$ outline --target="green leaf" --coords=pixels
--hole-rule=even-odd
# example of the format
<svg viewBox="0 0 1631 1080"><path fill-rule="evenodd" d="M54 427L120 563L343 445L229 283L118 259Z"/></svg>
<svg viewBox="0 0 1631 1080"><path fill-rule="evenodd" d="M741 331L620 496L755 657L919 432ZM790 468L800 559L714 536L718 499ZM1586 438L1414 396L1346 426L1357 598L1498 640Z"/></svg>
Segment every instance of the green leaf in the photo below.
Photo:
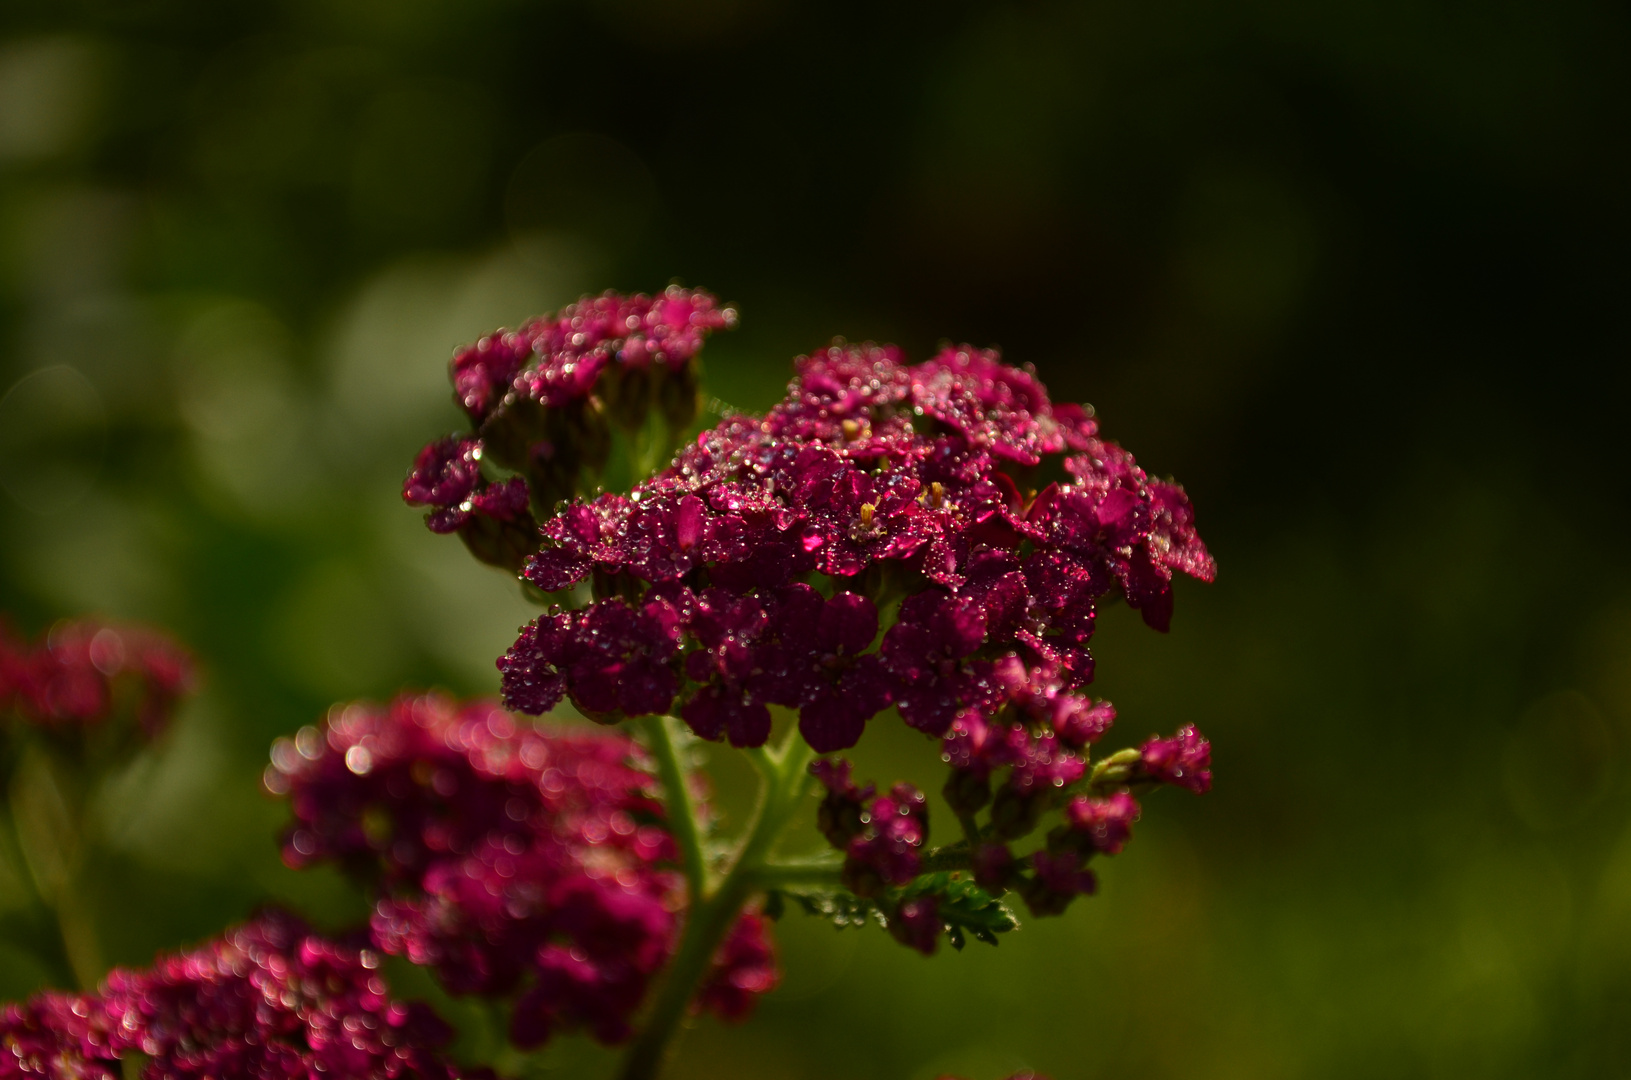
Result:
<svg viewBox="0 0 1631 1080"><path fill-rule="evenodd" d="M938 913L950 928L965 930L983 942L994 945L998 942L995 935L1015 930L1019 924L1013 912L1000 900L984 890L960 872L950 871L921 876L899 891L898 900L935 894L939 899Z"/></svg>
<svg viewBox="0 0 1631 1080"><path fill-rule="evenodd" d="M881 926L887 926L887 919L872 900L859 897L845 890L807 887L792 887L778 890L777 894L793 900L809 915L830 921L839 929L864 926L868 921L875 921Z"/></svg>
<svg viewBox="0 0 1631 1080"><path fill-rule="evenodd" d="M905 887L887 890L880 899L862 898L846 890L821 887L791 886L773 891L766 908L779 910L788 899L798 904L807 914L830 921L839 929L862 926L870 921L887 928L890 914L902 901L932 895L938 898L938 910L953 948L961 951L968 935L987 944L997 945L998 935L1016 929L1019 924L1011 908L984 890L959 871L923 874Z"/></svg>

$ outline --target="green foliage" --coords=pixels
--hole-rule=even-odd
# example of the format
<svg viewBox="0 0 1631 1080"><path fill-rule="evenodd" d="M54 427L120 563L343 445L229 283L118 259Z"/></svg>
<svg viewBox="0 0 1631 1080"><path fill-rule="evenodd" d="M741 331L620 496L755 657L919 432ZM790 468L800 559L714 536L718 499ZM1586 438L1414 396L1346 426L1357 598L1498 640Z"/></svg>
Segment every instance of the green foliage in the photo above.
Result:
<svg viewBox="0 0 1631 1080"><path fill-rule="evenodd" d="M1011 909L1001 900L986 892L960 871L949 871L921 875L906 886L888 889L878 898L864 898L842 888L789 886L772 891L765 907L766 914L774 918L782 913L789 898L808 915L831 922L837 928L860 927L872 922L887 929L891 915L902 901L929 896L938 898L938 911L952 946L961 951L968 935L993 946L999 943L997 935L1017 929L1019 924Z"/></svg>

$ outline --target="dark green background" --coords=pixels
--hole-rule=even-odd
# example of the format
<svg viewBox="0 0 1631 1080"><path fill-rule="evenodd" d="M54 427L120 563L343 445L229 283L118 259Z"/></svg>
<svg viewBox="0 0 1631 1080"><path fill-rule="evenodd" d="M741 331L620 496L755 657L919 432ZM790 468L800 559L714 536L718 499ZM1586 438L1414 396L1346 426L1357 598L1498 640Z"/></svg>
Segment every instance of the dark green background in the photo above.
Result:
<svg viewBox="0 0 1631 1080"><path fill-rule="evenodd" d="M742 326L707 349L711 392L731 407L761 408L780 394L789 358L836 335L894 340L921 359L943 338L995 344L1038 367L1059 399L1086 400L1151 471L1184 481L1221 569L1215 587L1181 583L1170 638L1116 608L1101 621L1099 691L1121 706L1123 742L1194 721L1216 742L1216 791L1152 798L1133 847L1103 868L1101 895L988 949L922 960L875 933L838 935L789 915L786 983L741 1030L704 1023L686 1042L676 1076L925 1080L943 1068L990 1080L1023 1063L1068 1080L1090 1077L1605 1077L1625 1074L1631 1043L1631 590L1626 464L1631 214L1626 10L1590 0L1465 4L1377 0L1105 3L380 0L249 2L10 0L0 23L0 391L41 368L0 403L0 605L29 631L86 609L166 624L198 649L208 684L166 748L103 792L97 887L109 953L125 964L206 935L272 896L332 922L361 909L337 878L282 870L271 840L282 813L256 786L267 744L346 696L386 696L403 683L492 692L494 658L527 612L511 585L424 530L396 494L411 452L455 423L443 376L452 346L592 290L700 283L741 305ZM859 754L866 775L935 783L934 748L880 719ZM596 1075L606 1057L577 1040L551 1052L560 1075ZM39 973L0 951L0 997L26 994Z"/></svg>

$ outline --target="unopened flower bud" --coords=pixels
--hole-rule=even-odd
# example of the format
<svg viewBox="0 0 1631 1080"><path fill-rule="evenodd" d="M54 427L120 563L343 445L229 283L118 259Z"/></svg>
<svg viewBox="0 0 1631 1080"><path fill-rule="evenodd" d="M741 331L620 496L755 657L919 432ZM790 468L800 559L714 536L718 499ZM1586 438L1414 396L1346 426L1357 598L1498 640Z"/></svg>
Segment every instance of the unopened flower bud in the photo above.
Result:
<svg viewBox="0 0 1631 1080"><path fill-rule="evenodd" d="M928 956L934 953L944 925L938 913L938 896L928 895L902 901L888 921L890 933L900 942Z"/></svg>
<svg viewBox="0 0 1631 1080"><path fill-rule="evenodd" d="M1016 839L1027 835L1034 831L1045 806L1046 791L1039 789L1021 790L1010 784L1002 786L997 792L990 815L992 828L996 835L1005 839Z"/></svg>
<svg viewBox="0 0 1631 1080"><path fill-rule="evenodd" d="M851 841L866 830L866 802L872 798L874 790L871 784L859 789L851 779L852 763L842 758L818 759L810 764L810 771L828 790L818 809L818 827L831 845L841 851L847 851Z"/></svg>
<svg viewBox="0 0 1631 1080"><path fill-rule="evenodd" d="M920 851L928 837L927 805L923 793L910 784L897 783L888 796L879 796L865 810L865 832L849 840L843 875L845 885L861 896L876 896L884 887L906 885L917 875L920 865Z"/></svg>
<svg viewBox="0 0 1631 1080"><path fill-rule="evenodd" d="M1073 695L1061 695L1055 702L1052 724L1061 742L1070 747L1078 748L1096 741L1111 727L1116 717L1116 710L1110 702L1101 700L1090 703L1084 699Z"/></svg>
<svg viewBox="0 0 1631 1080"><path fill-rule="evenodd" d="M1131 835L1131 827L1139 815L1139 805L1127 792L1116 792L1107 799L1100 799L1078 796L1067 805L1065 812L1068 832L1079 850L1111 855L1119 853Z"/></svg>
<svg viewBox="0 0 1631 1080"><path fill-rule="evenodd" d="M971 865L976 884L989 892L999 894L1009 888L1013 880L1014 857L1008 845L1000 843L984 843L975 847L971 855Z"/></svg>
<svg viewBox="0 0 1631 1080"><path fill-rule="evenodd" d="M988 777L969 771L952 769L941 792L954 812L960 816L974 814L991 801L991 785Z"/></svg>
<svg viewBox="0 0 1631 1080"><path fill-rule="evenodd" d="M1082 867L1082 858L1078 853L1038 851L1031 856L1033 876L1021 886L1021 894L1034 915L1041 917L1061 914L1075 896L1096 892L1096 880L1092 872Z"/></svg>
<svg viewBox="0 0 1631 1080"><path fill-rule="evenodd" d="M1186 788L1197 794L1205 793L1211 787L1210 744L1193 725L1184 725L1173 737L1150 739L1141 748L1141 771L1143 778Z"/></svg>

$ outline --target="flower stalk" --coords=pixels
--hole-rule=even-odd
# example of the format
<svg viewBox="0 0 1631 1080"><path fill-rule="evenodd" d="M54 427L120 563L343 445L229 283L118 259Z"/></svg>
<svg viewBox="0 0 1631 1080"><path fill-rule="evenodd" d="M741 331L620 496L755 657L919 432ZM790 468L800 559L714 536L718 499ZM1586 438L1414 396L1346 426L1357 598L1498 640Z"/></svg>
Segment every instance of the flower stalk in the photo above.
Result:
<svg viewBox="0 0 1631 1080"><path fill-rule="evenodd" d="M42 944L35 950L67 984L86 990L93 988L105 972L93 917L86 909L82 873L87 840L87 799L71 765L36 739L26 749L10 787L5 839L16 875L43 918L55 930L53 948Z"/></svg>
<svg viewBox="0 0 1631 1080"><path fill-rule="evenodd" d="M683 746L692 738L678 719L670 716L650 716L640 722L648 748L654 756L665 794L669 826L681 856L682 867L692 901L709 892L713 884L703 845L697 805L692 793L683 759Z"/></svg>
<svg viewBox="0 0 1631 1080"><path fill-rule="evenodd" d="M22 944L49 974L52 980L62 986L80 986L81 980L70 958L73 954L64 925L57 912L45 897L26 858L14 815L9 806L0 806L0 861L23 894L27 915L13 917L27 923L8 937L15 944Z"/></svg>
<svg viewBox="0 0 1631 1080"><path fill-rule="evenodd" d="M750 755L763 777L758 797L742 842L720 880L713 887L694 893L681 940L642 1028L627 1050L619 1074L620 1080L652 1080L660 1074L682 1024L727 932L755 893L764 887L769 857L814 782L808 767L815 754L795 729L775 751L759 748ZM700 830L688 799L669 802L669 817L686 866L701 861ZM673 737L681 729L671 717L645 725L661 770L665 760L679 760Z"/></svg>

